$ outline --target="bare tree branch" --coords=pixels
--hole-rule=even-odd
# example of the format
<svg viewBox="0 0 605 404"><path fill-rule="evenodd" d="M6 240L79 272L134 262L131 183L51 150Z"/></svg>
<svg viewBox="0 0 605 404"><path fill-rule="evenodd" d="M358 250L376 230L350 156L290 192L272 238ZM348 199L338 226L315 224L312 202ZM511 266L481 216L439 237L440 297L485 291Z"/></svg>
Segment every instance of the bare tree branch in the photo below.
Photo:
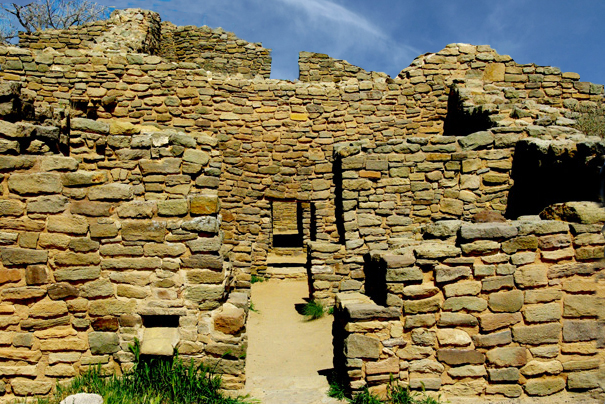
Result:
<svg viewBox="0 0 605 404"><path fill-rule="evenodd" d="M0 41L5 42L14 38L17 36L17 26L27 32L32 32L39 31L51 28L56 29L64 29L74 26L98 20L107 17L109 9L107 7L88 0L34 0L33 2L23 6L14 3L8 4L0 4Z"/></svg>

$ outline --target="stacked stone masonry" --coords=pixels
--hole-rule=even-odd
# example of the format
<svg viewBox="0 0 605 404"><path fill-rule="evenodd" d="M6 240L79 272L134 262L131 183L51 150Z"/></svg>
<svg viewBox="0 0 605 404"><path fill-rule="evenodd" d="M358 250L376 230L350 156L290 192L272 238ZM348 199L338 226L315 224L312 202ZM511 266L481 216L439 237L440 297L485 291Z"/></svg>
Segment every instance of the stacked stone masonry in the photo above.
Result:
<svg viewBox="0 0 605 404"><path fill-rule="evenodd" d="M3 374L4 398L49 392L57 378L69 377L92 363L102 363L109 370L130 367L128 344L150 332L144 321L154 315L178 316L181 353L212 362L228 351L230 357L218 363L230 388L244 384L245 321L251 274L266 274L268 256L274 250L272 206L296 202L308 257L309 281L313 297L331 306L338 293L364 291L381 304L394 339L403 338L410 347L412 330L404 328L407 312L400 311L408 297L368 275L368 258L406 247L415 248L414 263L400 267L402 274L413 267L414 283L424 288L436 274L436 264L465 268L463 278L435 283L432 313L469 312L442 308L447 285L479 285L482 289L471 297L488 303L466 333L470 336L484 334L479 317L492 311L489 295L501 292L482 290L488 276L508 277L501 291L523 293L523 305L560 304L562 316L545 324L560 324L563 339L567 320L595 324L603 315L574 317L564 314L567 294L602 298L600 290L565 290L565 282L600 278L601 237L596 226L573 224L551 234L569 241L569 245L526 247L536 263L518 264L502 246L514 236L480 237L468 243L455 230L440 244L426 239L451 230L432 230L438 221L468 221L478 216L536 214L548 205L573 199L597 200L594 177L602 164L605 142L576 130L581 109L603 106L604 86L581 82L577 74L531 64L520 64L488 47L453 43L439 52L420 56L396 78L362 69L324 55L300 52L300 81L269 80L270 51L223 31L161 23L158 14L140 10L117 10L108 21L65 30L22 35L22 47L0 47L0 75L6 84L0 90L0 152L3 187L1 231L3 235L1 300L6 370ZM549 377L569 391L569 373L603 368L602 350L565 352L567 341L552 342L540 355L530 352L535 344L519 342L510 329L512 341L495 346L519 346L541 361L553 345L564 355L589 355L593 361L590 368L565 369ZM525 381L540 376L522 373L509 390L477 369L481 376L469 376L472 388L457 392L503 397L513 394L529 395ZM546 269L548 287L561 291L553 300L533 303L526 294L533 289L514 282L523 265ZM458 376L446 373L450 365L435 356L436 344L423 346L430 382L447 391ZM350 356L353 387L383 385L387 372L365 373L365 360ZM415 380L397 355L404 346L384 346L377 359L388 359L389 370L399 365L401 380ZM497 272L506 262L479 263L480 258L461 248L467 243L486 249L485 254L507 260L510 275ZM568 264L575 268L591 268L589 273L548 278L551 266ZM79 351L50 351L42 341L82 340ZM529 189L543 195L537 183L556 184L561 192L541 198L531 193L531 207L523 203ZM454 257L417 257L423 245L430 251L455 251ZM102 354L89 342L91 333L112 347ZM511 328L534 325L521 308L510 316L523 317ZM551 236L526 230L517 222L507 225L540 240ZM378 322L381 331L371 335L373 346L388 338L382 322ZM581 173L564 184L554 175L571 171ZM445 325L418 325L428 337ZM475 265L494 268L495 274L475 273ZM53 300L54 287L71 293ZM277 231L293 231L293 223L279 225ZM43 282L31 277L33 272L46 274ZM336 347L344 344L344 333L333 341ZM26 251L36 262L21 262ZM47 304L54 316L41 317ZM490 351L472 342L480 355ZM31 345L21 345L20 338L30 338ZM118 40L128 31L130 41ZM57 365L65 374L52 373Z"/></svg>
<svg viewBox="0 0 605 404"><path fill-rule="evenodd" d="M437 390L446 397L505 397L509 398L556 395L581 402L598 402L604 372L605 298L602 225L605 213L596 203L570 203L560 210L575 212L576 223L527 216L513 222L471 223L452 220L437 221L429 227L424 240L413 242L407 247L387 252L372 252L366 261L366 292L372 295L373 301L363 294L338 294L334 333L342 343L335 353L346 373L353 391L366 386L382 394L392 378L415 389Z"/></svg>

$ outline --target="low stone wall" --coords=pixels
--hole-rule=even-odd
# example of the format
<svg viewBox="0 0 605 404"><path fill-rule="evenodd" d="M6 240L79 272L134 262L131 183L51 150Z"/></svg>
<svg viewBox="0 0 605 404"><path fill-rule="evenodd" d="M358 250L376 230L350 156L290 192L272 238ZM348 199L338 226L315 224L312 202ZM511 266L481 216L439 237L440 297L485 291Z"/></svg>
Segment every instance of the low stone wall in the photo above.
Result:
<svg viewBox="0 0 605 404"><path fill-rule="evenodd" d="M175 347L184 358L202 360L224 374L225 388L240 388L244 384L245 323L248 307L247 294L230 293L233 282L230 262L223 250L218 183L221 167L213 139L203 135L136 126L126 122L101 122L73 117L68 128L52 127L23 122L0 121L0 167L3 192L0 201L0 395L2 400L49 393L58 379L72 377L89 366L98 365L106 372L120 372L131 367L134 357L129 349L136 337L142 342L142 354L170 355Z"/></svg>
<svg viewBox="0 0 605 404"><path fill-rule="evenodd" d="M602 396L605 371L605 299L602 222L605 214L595 203L571 203L557 206L544 213L545 217L577 221L573 223L529 217L506 223L462 223L458 221L440 221L430 226L423 241L410 241L410 245L398 251L378 252L366 257L364 293L371 296L338 294L335 323L335 357L342 374L347 377L353 391L368 385L377 392L384 392L391 378L412 388L438 391L446 397L519 398L542 396L566 397L568 393L583 392L582 400Z"/></svg>

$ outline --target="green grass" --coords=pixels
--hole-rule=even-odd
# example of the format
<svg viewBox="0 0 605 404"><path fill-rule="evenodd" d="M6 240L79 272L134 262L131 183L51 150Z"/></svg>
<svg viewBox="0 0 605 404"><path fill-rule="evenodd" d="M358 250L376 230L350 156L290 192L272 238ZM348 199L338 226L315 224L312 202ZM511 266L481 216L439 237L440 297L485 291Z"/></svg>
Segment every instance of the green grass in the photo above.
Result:
<svg viewBox="0 0 605 404"><path fill-rule="evenodd" d="M264 282L266 280L264 277L253 274L251 276L251 281L250 279L251 284Z"/></svg>
<svg viewBox="0 0 605 404"><path fill-rule="evenodd" d="M132 371L121 376L114 375L108 376L102 375L100 366L92 368L74 379L66 386L58 385L55 394L49 398L39 400L38 404L56 404L71 394L82 392L100 394L104 399L104 404L129 404L134 403L157 404L240 404L248 402L243 397L231 398L224 395L221 391L221 378L205 365L184 364L177 354L173 357L165 360L153 359L149 362L140 360L137 340L134 345L131 349L135 355L135 365Z"/></svg>
<svg viewBox="0 0 605 404"><path fill-rule="evenodd" d="M350 404L442 404L439 398L433 398L425 394L424 388L422 393L410 391L409 387L397 386L393 381L388 387L386 400L382 400L370 392L367 387L360 391L352 399L345 396L346 387L341 383L334 381L330 385L328 396L342 400L346 400Z"/></svg>
<svg viewBox="0 0 605 404"><path fill-rule="evenodd" d="M260 312L257 308L256 310L254 303L250 301L249 306L249 310L258 314L260 314Z"/></svg>
<svg viewBox="0 0 605 404"><path fill-rule="evenodd" d="M318 319L324 316L325 310L322 304L311 299L308 303L306 303L302 310L303 315L307 317L308 321Z"/></svg>

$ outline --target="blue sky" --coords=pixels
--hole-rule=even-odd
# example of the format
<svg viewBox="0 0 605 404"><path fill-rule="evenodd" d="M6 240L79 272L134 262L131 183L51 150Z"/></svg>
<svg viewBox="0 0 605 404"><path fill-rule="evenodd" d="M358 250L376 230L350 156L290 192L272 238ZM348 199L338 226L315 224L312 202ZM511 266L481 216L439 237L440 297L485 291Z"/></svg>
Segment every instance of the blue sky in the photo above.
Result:
<svg viewBox="0 0 605 404"><path fill-rule="evenodd" d="M368 70L382 71L394 77L417 56L424 53L438 51L450 43L458 42L490 45L501 54L508 54L517 62L552 66L579 73L583 81L605 84L605 0L336 0L127 0L123 1L97 0L101 4L122 8L133 7L151 9L160 13L163 19L179 25L207 25L214 28L221 27L250 42L262 42L265 47L273 49L273 78L296 79L298 75L297 59L299 50L326 53L332 57L344 60Z"/></svg>

